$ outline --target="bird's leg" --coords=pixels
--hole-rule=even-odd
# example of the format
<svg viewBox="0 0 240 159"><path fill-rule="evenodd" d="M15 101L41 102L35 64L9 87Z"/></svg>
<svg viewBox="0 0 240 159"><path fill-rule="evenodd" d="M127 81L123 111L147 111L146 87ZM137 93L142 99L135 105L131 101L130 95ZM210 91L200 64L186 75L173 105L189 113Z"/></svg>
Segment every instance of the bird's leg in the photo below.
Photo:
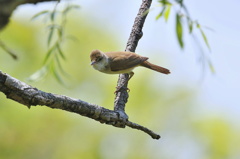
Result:
<svg viewBox="0 0 240 159"><path fill-rule="evenodd" d="M116 91L114 92L115 94L120 91L120 88L121 90L128 81L129 83L129 80L133 77L134 73L135 72L130 72L129 74L128 72L129 76L128 80L126 80L122 86L118 86L116 87ZM130 91L129 87L128 89L127 87L127 91Z"/></svg>
<svg viewBox="0 0 240 159"><path fill-rule="evenodd" d="M135 72L130 72L129 75L128 81L133 77L134 73ZM123 83L126 84L128 82Z"/></svg>

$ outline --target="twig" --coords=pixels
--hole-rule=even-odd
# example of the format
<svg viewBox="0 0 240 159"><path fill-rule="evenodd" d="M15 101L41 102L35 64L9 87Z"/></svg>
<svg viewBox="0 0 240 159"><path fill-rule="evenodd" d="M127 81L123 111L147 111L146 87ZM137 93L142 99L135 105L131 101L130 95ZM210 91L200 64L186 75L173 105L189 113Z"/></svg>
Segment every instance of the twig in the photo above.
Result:
<svg viewBox="0 0 240 159"><path fill-rule="evenodd" d="M127 121L126 125L134 129L137 129L143 131L148 134L154 139L160 139L160 135L157 134L147 128L132 122L128 121Z"/></svg>

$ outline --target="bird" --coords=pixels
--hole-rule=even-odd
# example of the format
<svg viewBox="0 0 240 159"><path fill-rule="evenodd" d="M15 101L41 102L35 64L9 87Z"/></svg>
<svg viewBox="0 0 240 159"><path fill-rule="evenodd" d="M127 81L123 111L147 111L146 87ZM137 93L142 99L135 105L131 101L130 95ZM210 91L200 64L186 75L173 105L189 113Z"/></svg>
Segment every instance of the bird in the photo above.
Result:
<svg viewBox="0 0 240 159"><path fill-rule="evenodd" d="M114 92L116 93L132 78L134 74L133 69L136 67L140 66L165 74L170 74L170 71L166 68L153 64L148 61L149 58L147 57L142 56L133 52L126 52L122 51L114 52L103 52L99 50L93 50L90 55L91 64L93 68L101 72L108 74L129 74L129 78L128 79L121 87L117 87L117 90Z"/></svg>
<svg viewBox="0 0 240 159"><path fill-rule="evenodd" d="M122 74L126 73L130 75L129 76L128 81L132 78L134 74L133 70L135 67L142 66L149 69L165 74L170 74L169 70L163 67L153 64L148 61L149 58L147 57L142 56L133 52L125 52L121 51L115 52L103 52L99 50L93 50L90 55L91 63L90 63L93 67L95 69L101 72L108 74Z"/></svg>

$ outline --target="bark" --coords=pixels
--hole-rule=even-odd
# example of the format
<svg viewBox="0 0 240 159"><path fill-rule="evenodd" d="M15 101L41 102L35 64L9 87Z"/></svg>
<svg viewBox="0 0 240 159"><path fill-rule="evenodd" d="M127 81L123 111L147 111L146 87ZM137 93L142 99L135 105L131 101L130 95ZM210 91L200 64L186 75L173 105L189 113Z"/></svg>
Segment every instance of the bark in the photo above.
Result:
<svg viewBox="0 0 240 159"><path fill-rule="evenodd" d="M58 0L0 0L0 30L4 28L8 23L13 11L17 8L16 7L20 5L29 3L30 4L35 4L39 2L56 1L60 1Z"/></svg>

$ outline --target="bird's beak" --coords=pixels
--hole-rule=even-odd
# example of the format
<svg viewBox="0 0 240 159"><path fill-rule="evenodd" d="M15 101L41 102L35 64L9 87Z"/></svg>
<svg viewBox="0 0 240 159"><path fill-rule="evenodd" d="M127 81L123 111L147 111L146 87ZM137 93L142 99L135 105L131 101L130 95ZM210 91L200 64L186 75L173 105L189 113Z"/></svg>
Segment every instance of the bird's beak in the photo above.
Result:
<svg viewBox="0 0 240 159"><path fill-rule="evenodd" d="M89 64L92 65L96 63L96 61L93 61Z"/></svg>

